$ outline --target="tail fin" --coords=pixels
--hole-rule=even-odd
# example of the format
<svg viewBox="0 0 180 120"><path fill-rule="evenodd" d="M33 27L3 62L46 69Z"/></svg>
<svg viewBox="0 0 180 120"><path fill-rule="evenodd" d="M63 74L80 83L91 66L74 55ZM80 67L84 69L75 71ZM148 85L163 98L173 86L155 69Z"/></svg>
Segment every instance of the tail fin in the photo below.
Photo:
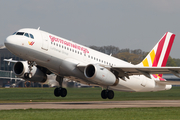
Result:
<svg viewBox="0 0 180 120"><path fill-rule="evenodd" d="M139 65L139 66L150 67L162 67L166 66L166 65L169 55L173 42L174 42L175 34L168 32L164 34L164 35L154 47L149 53L146 57Z"/></svg>

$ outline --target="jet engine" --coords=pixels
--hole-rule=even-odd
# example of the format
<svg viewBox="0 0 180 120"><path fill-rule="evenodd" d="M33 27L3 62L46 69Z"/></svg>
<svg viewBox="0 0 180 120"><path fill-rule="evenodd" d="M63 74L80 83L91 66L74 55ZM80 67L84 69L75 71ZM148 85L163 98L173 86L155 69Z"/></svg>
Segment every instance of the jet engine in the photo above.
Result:
<svg viewBox="0 0 180 120"><path fill-rule="evenodd" d="M38 67L34 66L33 66L31 71L29 73L29 67L28 63L24 61L25 62L17 62L14 64L13 71L17 77L22 78L25 80L31 81L34 82L44 82L48 79L47 78L46 74L41 71Z"/></svg>
<svg viewBox="0 0 180 120"><path fill-rule="evenodd" d="M85 68L84 73L85 77L92 81L93 82L100 85L111 86L113 85L114 86L118 84L119 82L119 81L113 73L107 69L103 67L96 64L90 64Z"/></svg>

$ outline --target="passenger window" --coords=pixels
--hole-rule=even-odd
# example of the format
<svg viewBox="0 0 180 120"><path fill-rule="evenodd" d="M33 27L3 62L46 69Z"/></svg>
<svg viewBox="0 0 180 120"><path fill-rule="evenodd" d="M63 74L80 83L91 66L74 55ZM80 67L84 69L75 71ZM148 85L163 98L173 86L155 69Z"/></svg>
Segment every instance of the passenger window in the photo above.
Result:
<svg viewBox="0 0 180 120"><path fill-rule="evenodd" d="M23 35L25 33L23 32L17 32L16 36L17 35Z"/></svg>
<svg viewBox="0 0 180 120"><path fill-rule="evenodd" d="M24 36L29 37L29 34L27 33L25 33Z"/></svg>
<svg viewBox="0 0 180 120"><path fill-rule="evenodd" d="M34 38L34 37L31 33L30 36L33 40Z"/></svg>

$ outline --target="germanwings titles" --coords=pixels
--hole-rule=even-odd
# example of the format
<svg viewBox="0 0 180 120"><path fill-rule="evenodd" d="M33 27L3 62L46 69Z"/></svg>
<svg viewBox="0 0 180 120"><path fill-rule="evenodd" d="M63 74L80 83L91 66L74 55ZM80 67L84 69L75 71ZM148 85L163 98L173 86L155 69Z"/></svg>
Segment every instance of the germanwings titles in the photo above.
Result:
<svg viewBox="0 0 180 120"><path fill-rule="evenodd" d="M171 89L172 85L175 84L175 85L180 84L180 82L176 81L168 81L162 78L162 74L171 73L179 77L180 67L165 67L175 36L175 34L168 32L163 36L149 53L143 61L137 65L132 64L124 61L91 49L82 45L73 42L41 30L36 29L24 28L26 29L21 29L14 33L14 34L7 37L4 43L7 49L17 56L27 61L16 61L13 70L16 76L24 79L25 80L36 82L46 82L47 78L47 75L55 73L56 79L59 83L59 85L54 91L54 95L58 97L65 97L67 94L67 90L62 87L63 78L67 78L74 81L79 82L90 85L98 85L104 88L101 93L101 97L104 99L113 99L114 95L113 90L124 91L142 92L155 91L167 90ZM5 60L11 62L15 62L12 60Z"/></svg>

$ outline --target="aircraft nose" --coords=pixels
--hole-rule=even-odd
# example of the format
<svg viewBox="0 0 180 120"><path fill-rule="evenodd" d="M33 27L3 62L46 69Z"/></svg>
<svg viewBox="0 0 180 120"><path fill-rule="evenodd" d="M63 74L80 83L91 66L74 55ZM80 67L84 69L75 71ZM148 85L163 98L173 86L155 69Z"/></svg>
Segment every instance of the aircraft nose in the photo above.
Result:
<svg viewBox="0 0 180 120"><path fill-rule="evenodd" d="M13 44L13 37L11 35L9 36L5 39L4 43L7 48L12 44Z"/></svg>

